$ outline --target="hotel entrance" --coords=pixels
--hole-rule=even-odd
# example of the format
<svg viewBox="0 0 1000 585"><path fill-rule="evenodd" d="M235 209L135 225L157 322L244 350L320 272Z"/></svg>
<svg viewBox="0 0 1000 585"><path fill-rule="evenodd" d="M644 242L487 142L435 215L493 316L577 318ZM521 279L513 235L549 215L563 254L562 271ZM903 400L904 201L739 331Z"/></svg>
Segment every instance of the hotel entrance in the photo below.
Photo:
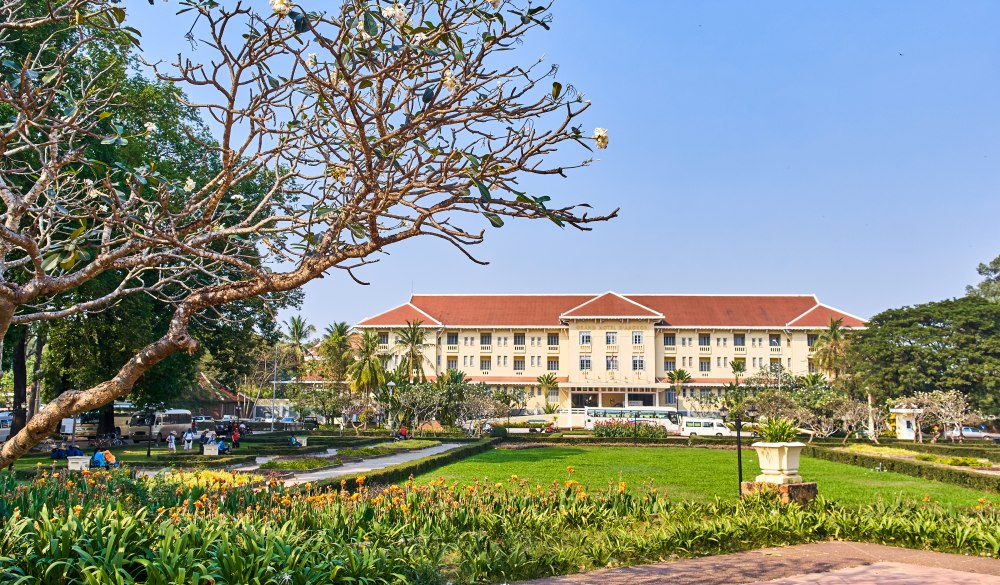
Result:
<svg viewBox="0 0 1000 585"><path fill-rule="evenodd" d="M579 409L590 407L650 407L659 406L660 393L656 390L642 388L641 391L630 389L625 390L613 389L598 389L575 390L570 388L570 408Z"/></svg>

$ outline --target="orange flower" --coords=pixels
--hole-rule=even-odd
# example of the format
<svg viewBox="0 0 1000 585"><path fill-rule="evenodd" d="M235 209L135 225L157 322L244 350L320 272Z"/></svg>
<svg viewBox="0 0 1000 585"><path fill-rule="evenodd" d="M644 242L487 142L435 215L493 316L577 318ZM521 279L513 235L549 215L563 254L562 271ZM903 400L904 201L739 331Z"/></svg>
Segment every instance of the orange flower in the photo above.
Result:
<svg viewBox="0 0 1000 585"><path fill-rule="evenodd" d="M567 471L569 474L573 474L575 471L574 467L573 466L569 466L567 467Z"/></svg>
<svg viewBox="0 0 1000 585"><path fill-rule="evenodd" d="M194 505L196 509L200 509L204 507L204 504L200 501L196 501L195 500Z"/></svg>
<svg viewBox="0 0 1000 585"><path fill-rule="evenodd" d="M362 486L363 485L366 478L365 476L357 476L356 481L358 486Z"/></svg>
<svg viewBox="0 0 1000 585"><path fill-rule="evenodd" d="M77 505L73 507L73 509L74 513L79 514L80 514L83 508L79 505Z"/></svg>
<svg viewBox="0 0 1000 585"><path fill-rule="evenodd" d="M619 484L618 489L619 487L619 493L623 493L626 491L627 485L625 481L620 481Z"/></svg>
<svg viewBox="0 0 1000 585"><path fill-rule="evenodd" d="M73 481L71 480L67 480L66 482L66 486L67 488L71 488L75 485Z"/></svg>

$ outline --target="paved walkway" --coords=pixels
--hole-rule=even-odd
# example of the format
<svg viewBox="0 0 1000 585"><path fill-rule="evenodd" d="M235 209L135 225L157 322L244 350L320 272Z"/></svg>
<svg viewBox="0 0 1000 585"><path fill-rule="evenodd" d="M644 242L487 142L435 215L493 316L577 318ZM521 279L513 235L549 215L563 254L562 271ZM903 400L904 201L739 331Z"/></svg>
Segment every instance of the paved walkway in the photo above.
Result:
<svg viewBox="0 0 1000 585"><path fill-rule="evenodd" d="M344 476L350 476L362 474L403 463L442 453L463 446L459 443L443 443L438 445L417 450L359 461L346 463L339 467L315 472L299 473L285 481L285 485L289 486Z"/></svg>
<svg viewBox="0 0 1000 585"><path fill-rule="evenodd" d="M905 585L914 584L925 585L941 583L951 585L1000 585L1000 560L851 542L825 542L803 545L766 549L663 563L597 571L525 582L534 585L578 585L596 583L604 585L648 585L666 583L673 585L714 585L737 584L798 585Z"/></svg>

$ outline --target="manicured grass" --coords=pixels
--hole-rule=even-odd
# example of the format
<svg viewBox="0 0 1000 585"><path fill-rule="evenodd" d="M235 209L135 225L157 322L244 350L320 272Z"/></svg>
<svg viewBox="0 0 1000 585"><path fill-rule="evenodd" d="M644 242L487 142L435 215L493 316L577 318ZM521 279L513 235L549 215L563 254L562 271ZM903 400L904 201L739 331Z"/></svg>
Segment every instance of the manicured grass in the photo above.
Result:
<svg viewBox="0 0 1000 585"><path fill-rule="evenodd" d="M434 440L428 440L415 439L408 440L382 443L368 447L350 448L338 449L337 454L346 457L357 457L362 458L377 457L394 454L402 450L409 450L422 449L440 444L440 441Z"/></svg>
<svg viewBox="0 0 1000 585"><path fill-rule="evenodd" d="M732 450L656 447L582 447L550 447L518 450L494 449L420 476L417 481L429 481L442 476L447 481L470 483L487 477L492 481L507 479L512 475L542 484L573 479L593 489L602 489L609 484L624 481L631 486L652 485L673 500L710 501L717 497L727 500L737 499L736 452ZM981 492L957 486L893 473L877 472L859 467L803 457L799 471L806 481L817 481L820 495L848 504L868 504L880 499L891 500L899 496L912 499L929 499L948 506L974 507L981 498L1000 504L1000 495ZM752 480L759 472L755 451L745 450L743 454L744 480Z"/></svg>
<svg viewBox="0 0 1000 585"><path fill-rule="evenodd" d="M338 458L305 457L301 458L282 460L271 460L261 465L259 469L270 469L285 470L304 471L337 465L341 462Z"/></svg>

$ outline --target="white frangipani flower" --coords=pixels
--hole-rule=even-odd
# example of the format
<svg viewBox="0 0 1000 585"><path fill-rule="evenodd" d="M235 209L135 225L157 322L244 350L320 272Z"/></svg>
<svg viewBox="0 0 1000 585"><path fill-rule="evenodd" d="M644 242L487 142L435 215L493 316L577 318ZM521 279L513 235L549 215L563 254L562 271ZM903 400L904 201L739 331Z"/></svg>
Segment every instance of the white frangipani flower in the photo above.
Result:
<svg viewBox="0 0 1000 585"><path fill-rule="evenodd" d="M596 143L597 149L606 149L608 145L608 132L606 128L595 128L594 135L593 137Z"/></svg>
<svg viewBox="0 0 1000 585"><path fill-rule="evenodd" d="M287 16L291 10L291 4L290 0L270 0L270 5L273 11L278 14L282 16Z"/></svg>
<svg viewBox="0 0 1000 585"><path fill-rule="evenodd" d="M189 193L193 191L196 187L194 180L189 176L184 183L184 190Z"/></svg>
<svg viewBox="0 0 1000 585"><path fill-rule="evenodd" d="M316 53L309 53L306 60L306 66L312 68L316 67L318 62Z"/></svg>
<svg viewBox="0 0 1000 585"><path fill-rule="evenodd" d="M144 123L144 127L146 131L150 133L155 132L159 129L158 128L156 124L152 122L148 121Z"/></svg>
<svg viewBox="0 0 1000 585"><path fill-rule="evenodd" d="M397 1L390 6L384 7L382 10L382 15L387 18L391 18L395 20L398 26L402 26L408 23L408 14L406 8Z"/></svg>
<svg viewBox="0 0 1000 585"><path fill-rule="evenodd" d="M454 91L459 85L451 69L447 69L442 72L442 85L450 91Z"/></svg>
<svg viewBox="0 0 1000 585"><path fill-rule="evenodd" d="M246 199L243 195L237 194L231 196L231 200L235 202L242 202Z"/></svg>

